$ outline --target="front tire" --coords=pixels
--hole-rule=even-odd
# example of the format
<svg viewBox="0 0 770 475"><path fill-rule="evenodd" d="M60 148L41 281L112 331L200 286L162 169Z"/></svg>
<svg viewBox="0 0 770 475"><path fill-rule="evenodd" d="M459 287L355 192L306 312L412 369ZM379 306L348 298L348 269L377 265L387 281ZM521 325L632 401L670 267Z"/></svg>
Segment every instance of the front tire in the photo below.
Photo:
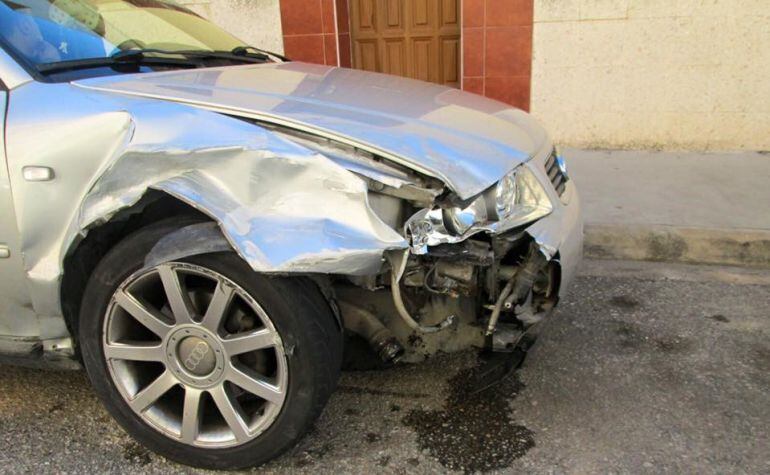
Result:
<svg viewBox="0 0 770 475"><path fill-rule="evenodd" d="M337 384L342 358L342 335L327 302L313 282L303 278L270 278L256 273L234 253L209 254L153 267L144 266L145 258L157 241L180 226L166 223L142 229L120 242L99 263L88 283L81 308L78 332L84 364L94 389L110 413L127 432L150 449L176 461L203 468L230 469L249 467L269 461L295 444L311 427Z"/></svg>

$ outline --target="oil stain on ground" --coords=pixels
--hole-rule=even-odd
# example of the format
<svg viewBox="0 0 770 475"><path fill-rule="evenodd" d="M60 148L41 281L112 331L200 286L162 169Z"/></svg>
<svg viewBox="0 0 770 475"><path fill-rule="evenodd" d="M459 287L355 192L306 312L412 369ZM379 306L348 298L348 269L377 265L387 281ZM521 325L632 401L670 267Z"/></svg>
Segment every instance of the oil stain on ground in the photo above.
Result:
<svg viewBox="0 0 770 475"><path fill-rule="evenodd" d="M717 314L706 317L708 318L715 321L722 323L729 323L730 321L727 317L721 314Z"/></svg>
<svg viewBox="0 0 770 475"><path fill-rule="evenodd" d="M694 345L693 341L683 336L677 335L658 335L650 331L635 323L614 320L609 322L618 338L619 347L629 350L650 351L672 354L684 354L689 352L693 349Z"/></svg>
<svg viewBox="0 0 770 475"><path fill-rule="evenodd" d="M143 466L148 465L152 462L152 458L150 454L149 450L134 441L129 441L123 445L123 456L124 460Z"/></svg>
<svg viewBox="0 0 770 475"><path fill-rule="evenodd" d="M620 294L620 295L613 296L610 300L610 304L616 307L623 309L629 310L634 309L640 306L640 303L635 299L627 295Z"/></svg>
<svg viewBox="0 0 770 475"><path fill-rule="evenodd" d="M524 387L514 372L505 371L505 376L491 384L488 376L493 367L488 363L461 371L449 381L450 391L442 410L411 410L404 419L404 423L416 431L420 448L427 451L448 469L459 470L469 473L484 472L508 467L516 459L522 456L535 445L533 434L529 429L514 422L510 416L509 403Z"/></svg>

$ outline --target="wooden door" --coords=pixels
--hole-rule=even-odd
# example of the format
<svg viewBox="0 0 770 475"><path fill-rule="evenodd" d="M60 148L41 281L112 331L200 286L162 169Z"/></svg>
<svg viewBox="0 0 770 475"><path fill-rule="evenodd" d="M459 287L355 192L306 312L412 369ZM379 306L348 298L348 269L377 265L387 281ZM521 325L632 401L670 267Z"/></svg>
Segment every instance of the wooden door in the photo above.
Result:
<svg viewBox="0 0 770 475"><path fill-rule="evenodd" d="M459 0L350 0L350 12L353 49L353 66L359 69L403 76L455 87L460 87L460 37L461 33Z"/></svg>

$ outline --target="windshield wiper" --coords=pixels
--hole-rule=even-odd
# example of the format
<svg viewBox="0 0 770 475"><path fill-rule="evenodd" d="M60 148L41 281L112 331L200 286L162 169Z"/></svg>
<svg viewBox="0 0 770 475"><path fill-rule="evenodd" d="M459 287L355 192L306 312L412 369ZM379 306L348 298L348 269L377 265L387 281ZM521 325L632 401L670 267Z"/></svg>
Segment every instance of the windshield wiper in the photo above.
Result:
<svg viewBox="0 0 770 475"><path fill-rule="evenodd" d="M202 66L204 61L212 59L218 59L236 62L259 63L269 61L267 54L245 52L193 50L178 51L147 48L149 49L133 49L118 52L108 57L98 58L91 58L42 64L37 66L37 70L42 74L48 74L65 71L103 67L114 67L130 65Z"/></svg>
<svg viewBox="0 0 770 475"><path fill-rule="evenodd" d="M271 56L279 59L284 62L289 62L290 59L280 54L258 48L251 46L240 46L233 49L230 53L240 56L249 54L250 51L259 54L269 57Z"/></svg>
<svg viewBox="0 0 770 475"><path fill-rule="evenodd" d="M166 54L182 56L181 58L153 57L148 57L144 54L150 50L129 50L120 52L108 57L100 57L63 61L42 64L35 66L39 73L44 74L50 74L60 72L103 67L137 66L144 65L192 66L197 66L201 62L189 57L172 52Z"/></svg>

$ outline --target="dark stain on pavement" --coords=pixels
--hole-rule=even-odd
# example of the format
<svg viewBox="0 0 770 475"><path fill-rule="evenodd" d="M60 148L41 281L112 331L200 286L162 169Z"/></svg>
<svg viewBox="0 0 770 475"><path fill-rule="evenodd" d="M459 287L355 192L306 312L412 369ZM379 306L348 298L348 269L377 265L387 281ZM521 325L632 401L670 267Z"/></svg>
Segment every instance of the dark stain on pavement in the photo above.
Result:
<svg viewBox="0 0 770 475"><path fill-rule="evenodd" d="M308 467L323 459L327 454L331 452L332 448L331 444L326 443L320 446L306 449L299 455L294 465L298 468Z"/></svg>
<svg viewBox="0 0 770 475"><path fill-rule="evenodd" d="M431 396L428 394L416 392L413 393L409 392L403 392L380 389L362 387L358 386L345 386L341 385L336 389L341 393L354 394L359 395L390 396L410 399L417 398L423 399Z"/></svg>
<svg viewBox="0 0 770 475"><path fill-rule="evenodd" d="M610 299L610 304L614 306L619 308L628 310L636 308L640 306L640 303L635 299L627 295L620 294L615 296Z"/></svg>
<svg viewBox="0 0 770 475"><path fill-rule="evenodd" d="M727 317L721 314L715 314L717 315L708 316L709 319L722 323L729 323L730 321Z"/></svg>
<svg viewBox="0 0 770 475"><path fill-rule="evenodd" d="M502 378L490 383L489 374L496 369L486 362L475 367L463 370L449 380L450 392L442 410L411 410L404 419L404 423L416 430L419 447L427 451L448 469L459 470L469 473L484 472L508 467L516 459L521 457L536 444L531 430L511 420L509 402L516 397L524 387L514 372L506 371Z"/></svg>
<svg viewBox="0 0 770 475"><path fill-rule="evenodd" d="M612 322L616 325L615 334L618 335L620 346L624 348L636 348L640 346L644 338L639 331L637 326L626 322Z"/></svg>
<svg viewBox="0 0 770 475"><path fill-rule="evenodd" d="M674 353L686 353L693 347L692 341L683 337L675 335L668 335L661 337L657 337L652 340L654 344L655 348L665 353L671 354Z"/></svg>
<svg viewBox="0 0 770 475"><path fill-rule="evenodd" d="M615 327L614 331L618 338L620 347L627 349L631 349L648 350L670 354L686 353L694 347L692 340L682 336L676 335L657 335L649 333L639 325L630 322L616 321L612 321L611 324Z"/></svg>
<svg viewBox="0 0 770 475"><path fill-rule="evenodd" d="M389 455L385 455L380 457L379 457L376 462L377 465L381 467L387 467L391 461L391 457Z"/></svg>
<svg viewBox="0 0 770 475"><path fill-rule="evenodd" d="M149 465L152 461L150 451L135 441L131 440L123 445L123 459L144 466Z"/></svg>
<svg viewBox="0 0 770 475"><path fill-rule="evenodd" d="M770 347L767 346L755 345L752 358L754 366L766 375L770 372Z"/></svg>

